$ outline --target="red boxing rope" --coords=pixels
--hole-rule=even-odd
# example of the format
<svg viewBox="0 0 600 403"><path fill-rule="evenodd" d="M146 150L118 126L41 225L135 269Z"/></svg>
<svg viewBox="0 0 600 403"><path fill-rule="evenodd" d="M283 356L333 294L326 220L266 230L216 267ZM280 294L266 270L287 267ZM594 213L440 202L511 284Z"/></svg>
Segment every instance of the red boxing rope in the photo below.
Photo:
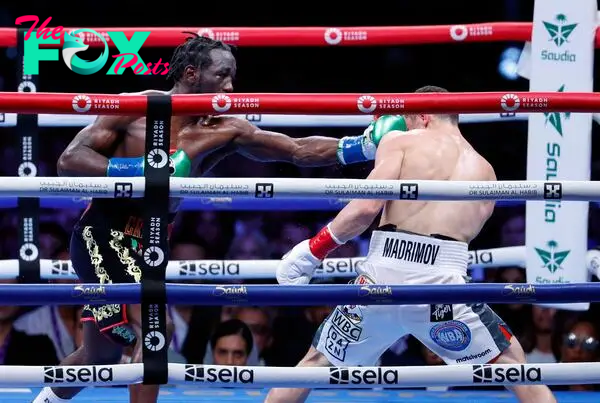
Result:
<svg viewBox="0 0 600 403"><path fill-rule="evenodd" d="M230 114L262 113L289 114L394 114L417 113L475 113L498 112L502 113L537 112L600 112L600 93L515 92L440 93L353 94L315 94L307 93L293 94L253 93L172 95L173 115ZM0 112L15 113L27 113L123 115L146 115L147 95L133 95L5 92L0 94Z"/></svg>
<svg viewBox="0 0 600 403"><path fill-rule="evenodd" d="M106 33L112 31L123 31L129 39L135 31L152 31L143 47L175 47L182 43L188 35L184 31L193 32L239 46L249 47L306 46L316 47L335 46L382 46L436 44L462 42L504 42L509 41L522 42L531 41L532 23L508 22L421 26L357 27L289 27L267 28L229 27L202 28L194 27L159 28L153 27L127 28L91 28L104 36L110 46L112 42ZM16 46L16 28L0 28L0 46L5 47ZM92 47L104 46L95 35L86 35L86 43ZM600 47L600 31L596 31L595 47ZM68 32L78 28L64 28Z"/></svg>

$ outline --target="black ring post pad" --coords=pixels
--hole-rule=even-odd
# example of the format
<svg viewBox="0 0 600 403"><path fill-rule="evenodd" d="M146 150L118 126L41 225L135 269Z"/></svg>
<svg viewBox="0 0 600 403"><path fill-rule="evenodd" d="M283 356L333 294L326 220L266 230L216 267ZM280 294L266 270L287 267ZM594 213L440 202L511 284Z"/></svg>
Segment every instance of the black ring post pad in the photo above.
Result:
<svg viewBox="0 0 600 403"><path fill-rule="evenodd" d="M19 240L19 281L26 283L41 283L39 247L39 222L40 198L18 198ZM17 114L16 129L20 159L19 164L16 168L18 176L22 177L37 176L38 162L39 134L38 114ZM26 75L24 71L24 57L25 35L28 29L18 28L16 32L18 61L17 72L18 92L37 92L38 75Z"/></svg>
<svg viewBox="0 0 600 403"><path fill-rule="evenodd" d="M146 154L144 173L146 182L144 195L143 254L141 289L142 324L142 343L144 375L142 384L159 385L168 383L168 351L169 343L166 326L166 270L169 258L168 241L170 172L169 168L170 133L172 106L170 95L149 95L147 103L145 148Z"/></svg>

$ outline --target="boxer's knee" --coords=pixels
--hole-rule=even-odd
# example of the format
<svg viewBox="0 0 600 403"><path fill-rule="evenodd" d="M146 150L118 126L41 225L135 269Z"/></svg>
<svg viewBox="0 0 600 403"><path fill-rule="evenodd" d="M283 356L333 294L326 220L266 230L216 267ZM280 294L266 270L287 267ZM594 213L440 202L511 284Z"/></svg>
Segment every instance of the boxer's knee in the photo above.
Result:
<svg viewBox="0 0 600 403"><path fill-rule="evenodd" d="M325 355L318 351L315 347L311 346L306 354L303 358L298 364L298 366L307 367L327 367L333 365L329 361L325 356Z"/></svg>
<svg viewBox="0 0 600 403"><path fill-rule="evenodd" d="M84 360L88 363L94 365L106 365L119 363L122 353L122 347L114 342L104 334L100 332L95 323L90 321L84 323L84 343L83 347L84 353Z"/></svg>

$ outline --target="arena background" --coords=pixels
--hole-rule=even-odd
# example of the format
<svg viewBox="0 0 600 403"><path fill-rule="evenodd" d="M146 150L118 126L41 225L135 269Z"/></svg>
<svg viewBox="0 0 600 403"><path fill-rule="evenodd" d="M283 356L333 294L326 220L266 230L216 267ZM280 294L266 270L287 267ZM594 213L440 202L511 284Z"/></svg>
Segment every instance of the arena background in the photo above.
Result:
<svg viewBox="0 0 600 403"><path fill-rule="evenodd" d="M520 78L510 79L499 73L499 65L504 51L512 46L521 49L522 43L470 43L466 44L370 47L276 48L238 48L235 53L239 64L235 92L411 92L423 85L438 85L453 91L529 91L528 81ZM14 4L0 4L0 25L13 28L16 17L28 14L38 15L41 21L52 15L51 26L105 27L306 26L428 25L532 20L534 2L511 0L485 3L472 1L439 2L415 1L363 3L335 2L325 3L293 2L284 4L215 2L123 2L109 1L84 3L48 2L25 7ZM184 243L197 243L202 254L194 258L277 258L305 234L310 236L336 212L300 212L247 213L225 212L187 212L179 217L175 238ZM482 124L462 124L461 129L477 150L493 164L499 180L526 179L527 122L498 122ZM151 88L169 90L172 84L163 76L135 76L129 69L121 76L104 75L108 65L99 73L89 76L74 75L62 62L41 62L38 91L112 93L135 91ZM315 324L312 320L322 314L315 309L312 317L299 309L280 309L269 321L268 331L273 340L263 357L267 365L294 365L307 348ZM220 163L211 174L217 177L334 177L365 178L372 164L342 167L301 169L287 164L261 164L233 155ZM557 312L549 329L538 329L530 306L496 306L527 346L534 348L537 333L551 332L556 361L560 361L562 336L577 321L590 320L595 327L600 324L596 303L588 313ZM518 219L525 212L522 204L511 207L498 207L492 218L472 245L474 249L524 244L524 227ZM43 210L41 236L50 238L41 258L69 257L65 239L79 212ZM56 176L56 159L77 132L78 128L42 128L40 134L40 176ZM0 213L0 259L17 258L16 211L4 210ZM3 128L0 138L1 176L15 176L18 163L17 137L12 128ZM0 91L15 91L17 86L15 49L6 49L0 65ZM407 340L408 346L398 354L392 352L388 365L429 364L415 340ZM363 129L303 128L276 128L296 138L311 135L340 136L358 134ZM478 281L524 281L524 272L512 267L476 274ZM194 324L198 345L208 342L209 324L219 313L199 313ZM169 61L173 48L142 48L140 53L146 62ZM594 248L600 241L598 209L594 204L590 210L589 245ZM593 124L592 180L599 180L598 124ZM339 257L364 253L364 244L357 242L338 252ZM202 362L203 345L201 351L179 352L194 363ZM93 49L79 55L93 60L99 52ZM312 325L299 332L300 324L308 320ZM598 361L597 349L586 360ZM600 336L596 329L593 338Z"/></svg>

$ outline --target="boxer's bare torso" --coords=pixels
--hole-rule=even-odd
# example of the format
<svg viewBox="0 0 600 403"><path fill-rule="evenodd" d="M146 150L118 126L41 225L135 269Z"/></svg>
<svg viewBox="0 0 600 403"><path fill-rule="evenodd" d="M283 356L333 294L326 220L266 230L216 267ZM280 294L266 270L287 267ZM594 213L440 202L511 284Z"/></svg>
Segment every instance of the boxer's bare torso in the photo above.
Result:
<svg viewBox="0 0 600 403"><path fill-rule="evenodd" d="M284 161L306 166L317 165L327 165L336 163L337 139L317 136L298 139L294 139L279 133L262 130L245 120L236 117L218 116L173 116L171 120L170 145L171 154L178 151L183 151L191 163L190 175L201 176L207 173L220 161L229 155L237 153L262 161ZM101 116L92 124L81 131L70 144L59 161L59 172L61 176L105 176L108 157L142 157L145 153L146 118L134 116ZM133 209L140 209L141 199L127 201L106 199L94 202L105 204L131 205ZM167 94L163 91L149 90L134 94L139 95ZM171 213L176 211L180 200L172 200Z"/></svg>
<svg viewBox="0 0 600 403"><path fill-rule="evenodd" d="M440 127L390 133L384 146L392 149L397 148L399 156L403 155L402 164L398 178L400 180L442 180L465 181L495 181L496 177L492 165L479 155L464 138L456 126L442 125ZM483 226L492 214L494 207L494 201L414 201L388 201L385 205L381 219L381 225L394 224L398 229L423 234L441 234L467 243L477 236Z"/></svg>

